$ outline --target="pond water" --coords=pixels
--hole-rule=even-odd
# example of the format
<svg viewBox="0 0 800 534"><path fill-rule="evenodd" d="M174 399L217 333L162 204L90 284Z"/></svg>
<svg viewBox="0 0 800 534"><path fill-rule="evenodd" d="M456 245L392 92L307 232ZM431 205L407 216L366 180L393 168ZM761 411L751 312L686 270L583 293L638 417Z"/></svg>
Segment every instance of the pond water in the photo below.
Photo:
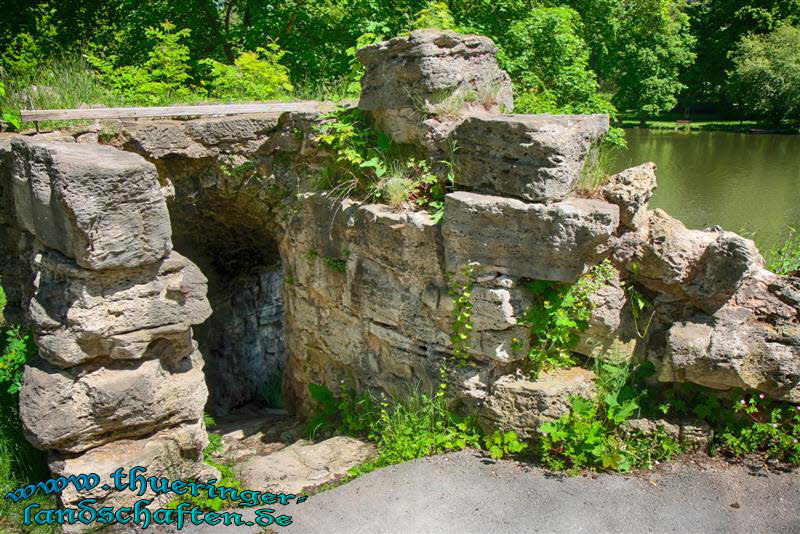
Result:
<svg viewBox="0 0 800 534"><path fill-rule="evenodd" d="M800 229L800 136L748 134L717 132L680 133L635 128L626 130L628 148L615 157L612 166L613 173L649 161L656 162L658 187L650 203L650 208L661 208L685 223L687 227L699 229L714 225L747 235L756 240L763 253L784 237L788 226Z"/></svg>

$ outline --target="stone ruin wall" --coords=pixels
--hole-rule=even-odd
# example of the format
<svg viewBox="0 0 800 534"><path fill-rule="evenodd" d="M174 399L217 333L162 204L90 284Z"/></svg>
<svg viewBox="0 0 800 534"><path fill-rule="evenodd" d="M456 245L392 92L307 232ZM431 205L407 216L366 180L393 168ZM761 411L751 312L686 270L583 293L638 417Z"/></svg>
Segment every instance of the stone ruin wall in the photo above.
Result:
<svg viewBox="0 0 800 534"><path fill-rule="evenodd" d="M531 302L522 282L531 279L569 282L608 257L616 270L610 282L591 297L596 308L576 351L590 358L611 354L655 363L660 382L691 382L717 389L750 388L800 404L800 279L767 272L752 241L722 229L691 230L661 210L646 207L656 183L655 166L648 163L619 173L588 198L574 193L589 151L608 129L608 116L513 116L509 77L496 66L494 45L487 38L421 30L358 52L367 69L359 106L398 141L416 144L436 162L455 143L456 191L447 195L442 223L434 224L430 215L338 198L315 190L315 180L330 155L318 144L314 127L332 107L324 103L299 103L292 112L189 120L118 121L95 128L32 137L12 136L1 140L0 239L5 251L0 270L9 295L9 314L33 327L42 357L27 366L20 399L22 420L31 443L49 452L53 473L103 472L141 464L168 476L204 477L201 453L207 442L202 415L211 388L210 409L221 414L253 398L265 380L282 371L286 404L301 416L309 413L308 383L400 393L410 386L435 387L446 364L453 403L482 422L530 438L538 423L564 414L568 394L593 394L592 371L577 368L549 373L534 382L517 371L531 334L517 322ZM469 352L475 366L453 367L450 336L453 314L448 277L469 262L477 262ZM654 302L655 313L644 335L638 332L622 282L635 280L636 286ZM478 95L455 114L439 112L465 91ZM109 503L126 495L91 495ZM64 503L78 498L64 493Z"/></svg>

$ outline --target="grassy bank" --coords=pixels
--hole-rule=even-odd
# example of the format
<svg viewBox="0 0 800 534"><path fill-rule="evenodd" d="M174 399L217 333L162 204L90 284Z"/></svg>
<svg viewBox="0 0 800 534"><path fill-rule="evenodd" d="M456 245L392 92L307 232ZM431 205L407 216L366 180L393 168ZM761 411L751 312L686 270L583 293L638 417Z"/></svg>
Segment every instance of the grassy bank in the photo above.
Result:
<svg viewBox="0 0 800 534"><path fill-rule="evenodd" d="M746 133L782 133L795 134L799 133L797 126L793 127L787 123L778 127L753 120L738 118L725 118L717 115L699 114L686 115L681 113L671 113L658 116L649 120L642 126L638 117L631 113L620 113L617 126L624 128L644 127L649 129L691 131L722 131ZM687 121L691 124L679 124L679 121Z"/></svg>

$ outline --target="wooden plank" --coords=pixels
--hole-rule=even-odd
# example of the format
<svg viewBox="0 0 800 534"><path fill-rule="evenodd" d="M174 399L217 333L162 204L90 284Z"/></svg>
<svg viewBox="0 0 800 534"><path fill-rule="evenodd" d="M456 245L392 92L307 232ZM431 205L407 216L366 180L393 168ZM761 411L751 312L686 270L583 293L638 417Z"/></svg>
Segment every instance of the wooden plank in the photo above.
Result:
<svg viewBox="0 0 800 534"><path fill-rule="evenodd" d="M289 111L325 111L334 108L331 103L315 101L298 101L294 102L275 102L244 104L226 104L183 106L159 107L104 108L69 109L61 110L21 110L21 118L25 121L100 119L143 118L162 117L176 117L222 115L258 113L279 113Z"/></svg>

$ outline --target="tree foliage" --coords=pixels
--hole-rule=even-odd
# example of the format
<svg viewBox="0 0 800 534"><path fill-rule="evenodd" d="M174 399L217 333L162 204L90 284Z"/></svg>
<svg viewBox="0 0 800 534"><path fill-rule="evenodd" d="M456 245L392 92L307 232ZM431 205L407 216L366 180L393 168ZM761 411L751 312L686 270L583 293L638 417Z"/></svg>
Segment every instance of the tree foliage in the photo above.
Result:
<svg viewBox="0 0 800 534"><path fill-rule="evenodd" d="M762 35L750 35L743 37L734 50L731 56L733 67L729 75L728 89L733 101L746 110L777 124L783 120L800 121L800 29L783 25L770 34Z"/></svg>
<svg viewBox="0 0 800 534"><path fill-rule="evenodd" d="M98 65L105 78L111 73L121 75L116 89L147 103L186 91L203 94L202 87L210 88L212 96L242 91L247 95L275 94L260 87L300 87L309 95L308 86L344 88L339 96L353 96L360 67L354 63L354 46L366 43L362 36L393 36L416 28L435 27L487 35L496 42L513 77L522 111L614 111L632 111L644 119L676 107L679 96L685 107L698 104L723 110L728 108L727 73L734 67L731 53L746 34L766 35L782 25L800 24L800 0L470 0L281 0L270 2L251 0L4 0L8 12L15 14L0 21L0 63L6 76L30 78L55 56L91 51L107 63ZM164 45L169 53L163 59L179 71L160 74L154 49ZM170 45L159 32L165 32L176 40ZM168 32L162 25L166 20L175 26ZM249 81L234 81L241 75Z"/></svg>
<svg viewBox="0 0 800 534"><path fill-rule="evenodd" d="M725 89L729 71L733 68L731 53L745 35L762 35L773 31L780 25L798 25L800 21L800 0L749 0L745 2L738 0L701 0L686 3L686 11L690 21L691 32L696 41L696 61L682 73L682 81L687 86L681 98L685 107L691 106L720 111L727 111L730 101Z"/></svg>
<svg viewBox="0 0 800 534"><path fill-rule="evenodd" d="M91 54L88 59L97 68L106 84L130 101L148 104L156 104L168 99L180 100L191 97L191 89L185 85L190 78L188 61L189 57L189 48L182 41L192 33L188 28L175 31L175 24L165 22L158 27L146 28L145 35L156 42L149 51L147 60L142 65L118 65L119 57L114 55L105 57Z"/></svg>
<svg viewBox="0 0 800 534"><path fill-rule="evenodd" d="M577 12L569 8L537 8L529 11L527 16L513 23L501 39L502 46L501 63L515 82L517 111L525 113L538 113L555 112L578 113L608 112L613 110L609 100L599 93L599 87L595 74L589 67L589 49L580 34L581 20Z"/></svg>

